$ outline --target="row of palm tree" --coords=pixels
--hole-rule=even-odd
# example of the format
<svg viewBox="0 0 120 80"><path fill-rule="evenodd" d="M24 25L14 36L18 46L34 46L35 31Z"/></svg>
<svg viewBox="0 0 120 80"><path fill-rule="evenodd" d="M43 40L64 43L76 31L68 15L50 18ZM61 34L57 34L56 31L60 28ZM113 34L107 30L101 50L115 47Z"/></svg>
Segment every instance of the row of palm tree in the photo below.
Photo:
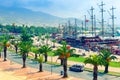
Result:
<svg viewBox="0 0 120 80"><path fill-rule="evenodd" d="M40 63L39 68L39 72L40 72L44 71L42 69L42 63L43 61L47 62L48 52L52 51L51 46L50 48L47 41L49 40L46 41L46 45L43 45L38 48L34 47L32 47L32 41L29 35L28 36L26 32L22 32L24 33L21 36L21 42L19 44L20 53L22 54L23 64L23 68L27 67L26 66L26 58L29 51L31 51L35 53L35 59ZM93 70L93 80L97 80L98 66L101 65L101 66L104 65L105 67L105 71L103 72L108 73L108 69L109 63L111 60L116 59L116 57L112 55L112 53L108 50L101 50L100 54L98 55L92 55L86 58L84 62L85 62L85 64L89 63L93 65L94 65ZM66 78L64 77L68 77L67 70L67 60L74 51L76 49L71 49L71 47L67 45L67 44L64 40L62 43L62 46L58 47L57 50L54 51L56 56L57 54L61 60L61 62L63 66L64 73L63 77ZM9 45L8 40L4 40L3 42L4 52L4 61L6 61L6 57L7 53L6 54L7 48L8 46L9 48L10 43ZM39 55L39 56L36 55L40 54ZM17 46L18 48L18 43ZM44 55L44 59L43 57Z"/></svg>

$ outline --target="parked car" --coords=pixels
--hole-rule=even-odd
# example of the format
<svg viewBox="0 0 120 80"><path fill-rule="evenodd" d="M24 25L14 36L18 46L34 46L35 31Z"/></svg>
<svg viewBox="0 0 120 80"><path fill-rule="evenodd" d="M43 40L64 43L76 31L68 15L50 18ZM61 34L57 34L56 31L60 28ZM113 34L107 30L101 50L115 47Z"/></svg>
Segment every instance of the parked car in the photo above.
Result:
<svg viewBox="0 0 120 80"><path fill-rule="evenodd" d="M73 65L70 67L69 68L70 71L81 72L83 72L84 68L84 65L80 64L81 65L76 64L74 65Z"/></svg>

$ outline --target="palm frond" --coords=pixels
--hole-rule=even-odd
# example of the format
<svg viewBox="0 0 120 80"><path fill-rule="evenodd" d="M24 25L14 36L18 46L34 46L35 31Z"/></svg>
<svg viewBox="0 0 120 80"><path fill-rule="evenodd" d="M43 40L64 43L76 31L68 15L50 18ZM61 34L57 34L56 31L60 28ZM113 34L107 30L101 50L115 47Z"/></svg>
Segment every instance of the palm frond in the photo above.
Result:
<svg viewBox="0 0 120 80"><path fill-rule="evenodd" d="M42 54L37 58L37 60L40 64L41 63L44 61L44 58Z"/></svg>

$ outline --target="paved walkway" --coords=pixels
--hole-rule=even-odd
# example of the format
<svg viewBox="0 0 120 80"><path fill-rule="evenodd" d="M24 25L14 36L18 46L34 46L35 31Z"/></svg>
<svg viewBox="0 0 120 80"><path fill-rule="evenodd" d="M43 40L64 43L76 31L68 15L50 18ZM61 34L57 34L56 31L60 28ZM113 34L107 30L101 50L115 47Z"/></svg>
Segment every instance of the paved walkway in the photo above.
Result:
<svg viewBox="0 0 120 80"><path fill-rule="evenodd" d="M77 79L70 79L73 80L77 80L83 78L81 79L87 80L91 80L92 78L93 73L91 72L85 71L81 72L77 72L69 71L68 69L68 75L74 77L79 78ZM54 73L59 75L60 78L60 71L63 70L63 67L61 66L52 65L44 63L43 64L43 70L50 72L49 76L52 72L52 76ZM120 80L120 77L118 77L106 74L99 73L98 76L98 80ZM21 64L22 64L22 60L21 56L14 54L16 53L8 52L9 56L8 54L8 59L9 59L14 62ZM26 65L30 67L35 68L38 70L38 68L39 64L37 62L29 60L30 59L27 59L26 64ZM54 61L56 61L55 59Z"/></svg>
<svg viewBox="0 0 120 80"><path fill-rule="evenodd" d="M85 80L83 79L71 77L65 78L61 78L63 77L58 74L54 73L53 72L51 76L51 73L46 71L42 72L38 72L38 70L33 68L28 67L23 69L22 67L21 69L21 65L10 61L9 60L5 62L4 63L0 57L0 79L3 80Z"/></svg>

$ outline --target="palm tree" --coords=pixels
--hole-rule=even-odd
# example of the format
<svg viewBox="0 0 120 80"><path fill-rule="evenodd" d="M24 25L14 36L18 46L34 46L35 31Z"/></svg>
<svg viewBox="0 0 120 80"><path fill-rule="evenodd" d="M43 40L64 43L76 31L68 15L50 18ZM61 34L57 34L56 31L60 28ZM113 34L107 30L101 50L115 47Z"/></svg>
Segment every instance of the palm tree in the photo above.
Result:
<svg viewBox="0 0 120 80"><path fill-rule="evenodd" d="M85 59L84 63L87 64L88 63L93 65L94 66L93 69L93 80L97 80L98 67L99 65L103 65L104 60L103 60L101 56L95 54L93 55L88 56L90 57L85 58Z"/></svg>
<svg viewBox="0 0 120 80"><path fill-rule="evenodd" d="M18 53L18 41L16 40L12 40L11 44L14 45L16 54Z"/></svg>
<svg viewBox="0 0 120 80"><path fill-rule="evenodd" d="M31 38L30 34L27 34L26 30L23 30L23 33L21 35L21 42L26 43L28 44L24 46L28 46L30 50L31 45L32 47L33 40ZM27 55L28 57L28 52Z"/></svg>
<svg viewBox="0 0 120 80"><path fill-rule="evenodd" d="M45 39L45 38L41 38L41 43L44 44L46 43L44 43Z"/></svg>
<svg viewBox="0 0 120 80"><path fill-rule="evenodd" d="M108 69L110 61L116 59L117 59L117 57L113 55L112 54L110 51L111 50L104 50L106 49L100 51L102 52L100 54L105 61L105 65L104 63L105 68L104 73L108 73Z"/></svg>
<svg viewBox="0 0 120 80"><path fill-rule="evenodd" d="M59 58L63 60L63 67L64 73L63 78L64 78L68 77L67 70L67 60L70 56L70 54L72 54L75 49L70 49L70 47L67 47L67 46L66 42L62 42L62 46L58 47L58 49L56 51L56 55L59 55Z"/></svg>
<svg viewBox="0 0 120 80"><path fill-rule="evenodd" d="M28 33L24 30L22 34L21 35L21 43L19 44L20 48L20 51L22 55L23 63L23 68L27 67L26 66L25 61L26 63L26 58L28 55L29 50L30 51L32 44L33 41L32 40L29 34L26 34Z"/></svg>
<svg viewBox="0 0 120 80"><path fill-rule="evenodd" d="M9 45L11 44L7 41L9 40L5 40L3 41L4 53L4 61L7 61L6 56L7 58L7 47L11 46Z"/></svg>
<svg viewBox="0 0 120 80"><path fill-rule="evenodd" d="M45 62L47 62L48 52L52 51L51 47L48 46L48 45L44 45L40 47L39 51L44 54L45 60Z"/></svg>
<svg viewBox="0 0 120 80"><path fill-rule="evenodd" d="M25 68L26 66L26 62L25 64L26 60L27 54L30 50L31 45L30 47L31 43L27 42L21 42L20 45L19 44L21 55L22 53L23 66L22 68Z"/></svg>
<svg viewBox="0 0 120 80"><path fill-rule="evenodd" d="M56 40L54 39L52 40L53 44L53 49L55 46L55 44Z"/></svg>
<svg viewBox="0 0 120 80"><path fill-rule="evenodd" d="M37 60L39 63L39 72L40 72L44 71L42 69L43 58L43 55L41 53L40 55L37 59Z"/></svg>
<svg viewBox="0 0 120 80"><path fill-rule="evenodd" d="M2 47L0 45L0 59L1 57Z"/></svg>
<svg viewBox="0 0 120 80"><path fill-rule="evenodd" d="M16 43L14 44L16 55L18 52L18 43Z"/></svg>
<svg viewBox="0 0 120 80"><path fill-rule="evenodd" d="M39 34L38 38L38 42L40 42L42 38L42 34ZM42 44L40 43L37 45L40 46Z"/></svg>
<svg viewBox="0 0 120 80"><path fill-rule="evenodd" d="M50 37L50 35L48 34L45 35L46 41L46 45L48 45L48 41Z"/></svg>
<svg viewBox="0 0 120 80"><path fill-rule="evenodd" d="M35 53L35 58L34 58L36 61L37 57L38 52L39 54L39 49L37 47L33 47L32 46L31 51Z"/></svg>

